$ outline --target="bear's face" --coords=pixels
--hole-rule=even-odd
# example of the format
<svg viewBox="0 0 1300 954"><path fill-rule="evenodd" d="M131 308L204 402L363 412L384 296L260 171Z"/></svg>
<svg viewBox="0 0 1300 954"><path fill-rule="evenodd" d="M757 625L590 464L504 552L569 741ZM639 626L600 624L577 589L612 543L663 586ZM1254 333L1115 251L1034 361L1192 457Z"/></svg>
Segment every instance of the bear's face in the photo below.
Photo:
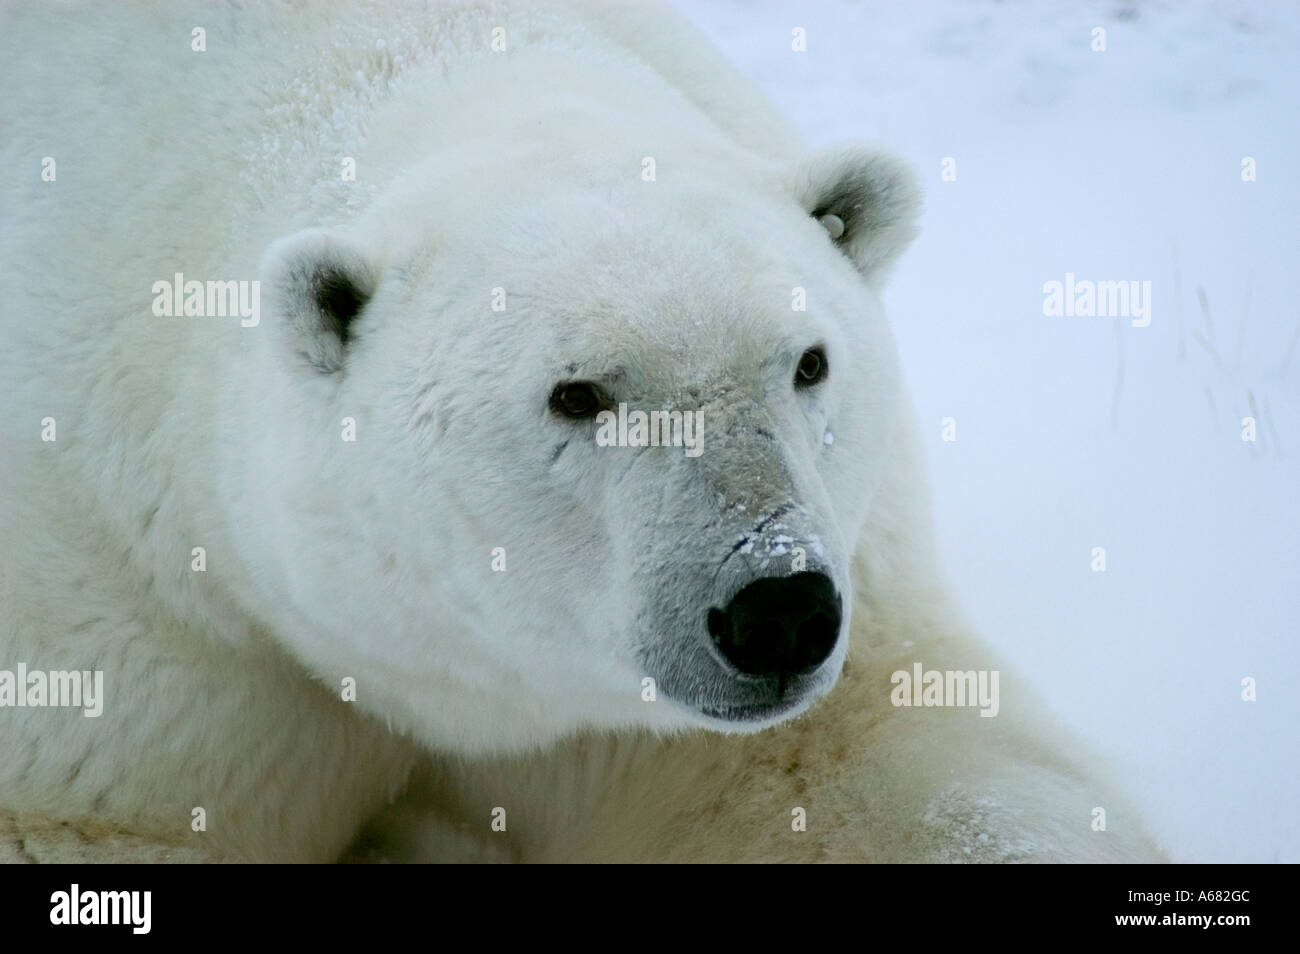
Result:
<svg viewBox="0 0 1300 954"><path fill-rule="evenodd" d="M366 253L366 243L316 231L273 245L264 264L281 336L281 374L300 381L304 418L336 433L344 417L356 420L355 442L303 435L300 420L278 437L304 466L280 480L278 503L306 533L281 581L300 620L276 627L313 668L358 677L358 698L436 743L474 751L542 742L580 726L699 726L750 732L798 714L833 686L843 663L853 602L849 569L899 416L896 356L874 283L910 236L916 196L898 165L876 154L836 153L802 167L792 181L692 179L618 191L555 189L518 199L434 239L388 244L383 254Z"/></svg>

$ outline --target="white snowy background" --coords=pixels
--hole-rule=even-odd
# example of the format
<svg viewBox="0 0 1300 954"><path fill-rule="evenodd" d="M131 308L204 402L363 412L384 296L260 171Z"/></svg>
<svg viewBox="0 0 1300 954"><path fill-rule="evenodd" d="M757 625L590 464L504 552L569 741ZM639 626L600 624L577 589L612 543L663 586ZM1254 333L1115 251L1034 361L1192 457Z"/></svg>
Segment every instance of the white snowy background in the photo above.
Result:
<svg viewBox="0 0 1300 954"><path fill-rule="evenodd" d="M927 191L922 230L884 293L926 439L940 541L948 573L979 630L1027 674L1067 725L1110 760L1174 861L1300 861L1300 653L1295 649L1300 616L1300 241L1300 6L1287 2L904 2L677 0L677 6L802 129L812 145L855 139L879 142L913 162ZM1043 285L1069 272L1079 279L1151 281L1151 326L1139 329L1124 319L1043 316ZM1240 439L1245 416L1258 419L1257 442ZM1256 679L1258 701L1241 701L1241 679ZM1090 569L1094 546L1106 547L1107 571ZM944 417L956 419L957 441L940 440ZM1257 182L1241 180L1245 156L1256 160ZM795 27L806 30L807 52L790 49ZM940 179L943 158L956 159L956 181ZM1105 28L1105 52L1091 50L1095 27Z"/></svg>

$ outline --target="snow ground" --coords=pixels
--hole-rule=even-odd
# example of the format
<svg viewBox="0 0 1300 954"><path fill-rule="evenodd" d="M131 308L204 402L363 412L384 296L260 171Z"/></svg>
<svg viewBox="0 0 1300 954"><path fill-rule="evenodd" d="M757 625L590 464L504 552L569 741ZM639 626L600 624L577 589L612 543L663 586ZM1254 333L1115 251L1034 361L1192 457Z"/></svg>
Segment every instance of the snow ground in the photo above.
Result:
<svg viewBox="0 0 1300 954"><path fill-rule="evenodd" d="M878 141L915 163L928 194L921 238L904 257L885 294L927 441L941 543L948 572L978 628L1028 675L1062 718L1116 766L1156 832L1177 861L1300 861L1300 654L1296 647L1300 610L1300 308L1285 284L1297 276L1300 188L1285 164L1300 155L1300 6L1289 3L1046 3L939 0L912 2L678 0L677 5L819 145L840 140ZM1144 328L1119 318L1045 318L1042 286L1069 273L1080 279L1151 281L1152 321ZM1256 443L1241 440L1241 418L1258 419ZM1258 701L1241 701L1241 680L1256 679ZM1106 548L1107 571L1091 571L1094 546ZM940 440L944 417L956 419L957 441ZM1241 180L1245 156L1257 160L1257 182ZM806 30L807 52L791 51L793 28ZM1106 51L1091 50L1093 28L1106 29ZM944 157L956 159L956 181L939 176Z"/></svg>

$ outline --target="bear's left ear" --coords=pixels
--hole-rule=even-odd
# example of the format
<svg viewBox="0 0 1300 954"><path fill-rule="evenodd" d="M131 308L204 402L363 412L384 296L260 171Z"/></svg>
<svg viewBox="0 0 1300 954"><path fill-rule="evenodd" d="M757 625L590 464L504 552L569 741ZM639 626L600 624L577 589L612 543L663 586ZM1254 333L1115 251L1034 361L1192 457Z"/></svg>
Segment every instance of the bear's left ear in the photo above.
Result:
<svg viewBox="0 0 1300 954"><path fill-rule="evenodd" d="M327 375L343 368L352 323L367 305L379 281L378 265L356 245L333 231L309 228L274 241L263 255L260 270L277 339L292 359Z"/></svg>
<svg viewBox="0 0 1300 954"><path fill-rule="evenodd" d="M911 169L900 159L890 154L861 147L838 147L823 151L805 162L797 172L795 185L797 198L810 215L821 223L831 239L869 280L881 278L914 237L921 204L920 192Z"/></svg>

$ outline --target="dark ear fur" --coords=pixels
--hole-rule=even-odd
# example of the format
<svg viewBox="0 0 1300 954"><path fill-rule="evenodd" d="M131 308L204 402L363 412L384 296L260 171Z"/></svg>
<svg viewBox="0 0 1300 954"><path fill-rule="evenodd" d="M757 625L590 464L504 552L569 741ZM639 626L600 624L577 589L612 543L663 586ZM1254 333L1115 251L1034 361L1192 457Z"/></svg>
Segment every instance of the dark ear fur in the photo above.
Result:
<svg viewBox="0 0 1300 954"><path fill-rule="evenodd" d="M920 193L910 168L900 159L890 154L861 147L838 147L821 152L806 162L797 174L796 187L797 198L809 214L821 221L833 241L868 279L881 279L914 236L921 205Z"/></svg>
<svg viewBox="0 0 1300 954"><path fill-rule="evenodd" d="M277 332L286 348L307 365L322 373L332 373L343 367L352 322L362 311L373 294L378 282L378 268L371 259L342 237L328 230L310 229L281 238L269 246L262 260L261 273Z"/></svg>

